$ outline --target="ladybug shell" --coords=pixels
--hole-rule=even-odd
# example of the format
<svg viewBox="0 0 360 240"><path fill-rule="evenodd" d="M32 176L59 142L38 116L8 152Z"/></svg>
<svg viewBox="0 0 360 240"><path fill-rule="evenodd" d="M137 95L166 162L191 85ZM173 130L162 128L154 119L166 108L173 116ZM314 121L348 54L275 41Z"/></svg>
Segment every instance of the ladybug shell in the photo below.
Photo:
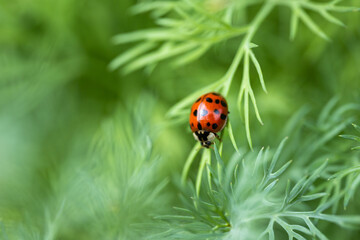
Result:
<svg viewBox="0 0 360 240"><path fill-rule="evenodd" d="M197 131L202 130L215 133L221 131L224 127L226 123L228 114L228 106L226 101L224 97L217 93L211 92L213 93L208 93L203 95L199 98L196 101L192 106L189 120L192 133Z"/></svg>

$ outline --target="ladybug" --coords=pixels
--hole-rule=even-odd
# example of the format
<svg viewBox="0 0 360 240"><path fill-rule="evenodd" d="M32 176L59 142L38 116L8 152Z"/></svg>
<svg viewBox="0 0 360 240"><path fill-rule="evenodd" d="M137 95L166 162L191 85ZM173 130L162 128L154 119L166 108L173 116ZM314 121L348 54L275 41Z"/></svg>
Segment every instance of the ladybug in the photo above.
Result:
<svg viewBox="0 0 360 240"><path fill-rule="evenodd" d="M219 137L216 133L221 131L225 127L227 120L228 114L229 114L227 102L224 97L218 93L212 92L203 95L196 100L192 106L190 115L189 119L190 127L193 133L195 140L200 141L201 145L206 148L209 148L213 141L217 138L219 139Z"/></svg>

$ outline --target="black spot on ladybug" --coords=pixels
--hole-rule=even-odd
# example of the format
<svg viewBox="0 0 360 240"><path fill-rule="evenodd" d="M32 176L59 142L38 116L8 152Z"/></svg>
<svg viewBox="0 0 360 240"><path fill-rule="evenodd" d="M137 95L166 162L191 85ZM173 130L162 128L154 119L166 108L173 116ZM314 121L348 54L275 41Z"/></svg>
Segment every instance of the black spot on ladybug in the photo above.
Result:
<svg viewBox="0 0 360 240"><path fill-rule="evenodd" d="M191 126L194 127L194 125L195 124L191 123Z"/></svg>
<svg viewBox="0 0 360 240"><path fill-rule="evenodd" d="M201 98L201 97L197 99L196 102L199 102Z"/></svg>
<svg viewBox="0 0 360 240"><path fill-rule="evenodd" d="M210 122L207 122L207 126L209 127L211 125Z"/></svg>
<svg viewBox="0 0 360 240"><path fill-rule="evenodd" d="M227 105L225 101L221 100L221 104L223 107L227 107Z"/></svg>
<svg viewBox="0 0 360 240"><path fill-rule="evenodd" d="M202 127L199 121L197 125L197 126L199 130L202 130Z"/></svg>
<svg viewBox="0 0 360 240"><path fill-rule="evenodd" d="M224 120L226 119L226 115L225 114L221 114L220 118Z"/></svg>
<svg viewBox="0 0 360 240"><path fill-rule="evenodd" d="M213 95L219 96L221 95L215 92L212 92Z"/></svg>
<svg viewBox="0 0 360 240"><path fill-rule="evenodd" d="M212 126L213 129L215 130L218 126L215 122Z"/></svg>
<svg viewBox="0 0 360 240"><path fill-rule="evenodd" d="M210 103L214 102L213 101L212 99L208 97L207 99L206 97L206 101Z"/></svg>
<svg viewBox="0 0 360 240"><path fill-rule="evenodd" d="M208 113L208 111L204 109L201 109L200 116L206 116Z"/></svg>
<svg viewBox="0 0 360 240"><path fill-rule="evenodd" d="M194 110L193 115L196 116L197 116L197 110L198 109Z"/></svg>
<svg viewBox="0 0 360 240"><path fill-rule="evenodd" d="M215 114L219 114L220 113L218 109L215 109L214 112Z"/></svg>
<svg viewBox="0 0 360 240"><path fill-rule="evenodd" d="M216 99L215 102L217 104L221 103L220 102L219 99Z"/></svg>

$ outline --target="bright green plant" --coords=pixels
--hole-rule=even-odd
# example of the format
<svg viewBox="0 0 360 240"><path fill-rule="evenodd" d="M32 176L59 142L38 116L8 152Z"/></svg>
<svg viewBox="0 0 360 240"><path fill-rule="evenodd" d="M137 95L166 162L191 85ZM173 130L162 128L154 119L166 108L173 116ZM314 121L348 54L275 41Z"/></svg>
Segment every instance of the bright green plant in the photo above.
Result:
<svg viewBox="0 0 360 240"><path fill-rule="evenodd" d="M185 208L175 208L179 215L163 216L159 218L170 223L170 229L160 234L155 235L154 239L260 239L278 239L283 231L288 235L288 239L307 239L311 237L318 239L328 239L323 231L317 227L319 221L337 224L342 227L360 226L360 216L345 216L325 213L328 209L337 205L338 198L341 194L325 191L321 188L315 188L320 183L331 187L333 183L324 178L329 170L329 162L324 158L305 175L295 182L285 179L284 174L291 165L292 159L284 164L279 164L282 150L287 147L284 139L276 151L272 154L269 148L260 150L257 156L252 153L241 155L235 152L226 167L215 145L215 161L206 165L210 172L203 181L203 189L199 195L191 184L189 189L193 189L191 202L184 197ZM346 194L345 190L342 195Z"/></svg>
<svg viewBox="0 0 360 240"><path fill-rule="evenodd" d="M337 136L345 134L356 136L346 128L360 120L359 93L360 33L358 25L360 14L344 13L356 9L339 5L359 6L358 0L335 1L323 0L167 0L151 1L117 0L113 1L31 0L1 1L0 9L0 240L28 240L201 239L273 239L359 239L359 217L360 151L352 151L355 142ZM230 121L223 134L223 141L217 142L213 149L202 149L196 144L186 123L191 103L204 91L219 91L226 95L231 110ZM109 39L120 32L113 42L124 43L116 46ZM347 23L347 29L338 27L343 25L336 17ZM257 121L264 122L262 128L254 127ZM140 30L145 25L150 29Z"/></svg>
<svg viewBox="0 0 360 240"><path fill-rule="evenodd" d="M250 65L253 64L257 72L262 88L266 92L264 79L260 64L255 55L254 50L257 46L254 42L254 38L257 32L261 31L261 26L275 7L284 6L291 10L290 33L290 39L295 39L299 22L302 22L316 35L328 40L327 36L310 16L308 12L315 12L330 22L342 26L342 22L330 14L334 12L341 12L356 11L355 7L338 6L339 0L322 3L304 0L278 0L227 1L205 0L192 1L188 0L181 0L177 1L166 1L142 2L132 8L132 13L136 14L150 12L155 19L155 23L160 27L116 35L113 39L114 44L121 44L139 42L138 44L119 56L111 62L110 69L122 68L125 74L143 68L150 70L154 69L160 62L169 59L173 66L178 67L183 64L187 64L199 58L218 43L225 42L233 38L240 38L238 48L229 68L222 78L187 96L172 107L168 112L168 117L184 119L184 115L188 115L188 108L199 95L209 91L219 91L226 97L229 93L236 72L243 61L241 85L238 94L236 105L243 114L247 139L251 149L252 143L250 131L250 101L252 102L257 120L263 125L257 105L254 91L251 85ZM237 22L233 17L236 12L245 12L253 5L261 7L250 21L243 21Z"/></svg>
<svg viewBox="0 0 360 240"><path fill-rule="evenodd" d="M340 135L340 137L356 141L356 142L360 142L360 138L359 136L351 135ZM358 132L360 133L360 126L356 125L357 124L352 124L353 126L357 131ZM355 146L357 147L353 147L352 150L360 150L360 146Z"/></svg>

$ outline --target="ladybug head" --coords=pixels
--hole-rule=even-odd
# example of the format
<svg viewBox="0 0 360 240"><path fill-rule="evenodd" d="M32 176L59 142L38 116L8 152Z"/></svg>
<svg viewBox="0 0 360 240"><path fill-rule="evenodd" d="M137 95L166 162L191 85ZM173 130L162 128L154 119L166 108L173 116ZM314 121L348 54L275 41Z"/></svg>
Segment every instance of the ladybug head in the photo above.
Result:
<svg viewBox="0 0 360 240"><path fill-rule="evenodd" d="M208 148L209 148L212 143L211 141L202 141L201 144L203 147Z"/></svg>
<svg viewBox="0 0 360 240"><path fill-rule="evenodd" d="M210 146L213 142L217 135L215 135L217 134L212 132L201 130L200 130L193 133L194 137L197 141L200 141L201 145L206 148L209 148Z"/></svg>

